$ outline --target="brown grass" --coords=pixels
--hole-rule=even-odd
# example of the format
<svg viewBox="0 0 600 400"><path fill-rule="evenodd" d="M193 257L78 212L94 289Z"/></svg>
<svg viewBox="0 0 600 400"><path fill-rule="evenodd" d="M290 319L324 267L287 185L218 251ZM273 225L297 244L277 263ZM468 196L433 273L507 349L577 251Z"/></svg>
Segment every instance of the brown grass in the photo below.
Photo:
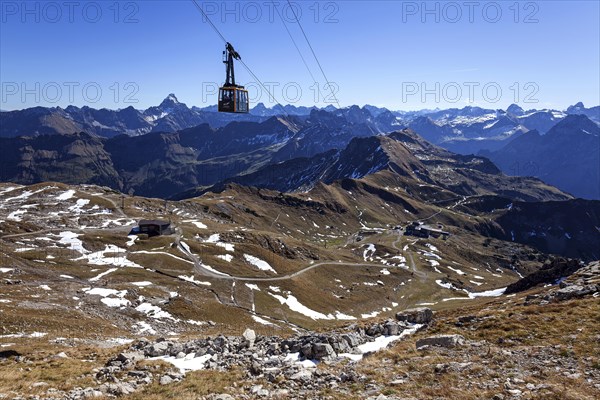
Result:
<svg viewBox="0 0 600 400"><path fill-rule="evenodd" d="M24 360L16 362L14 358L0 360L0 393L19 393L23 395L41 395L50 388L66 391L72 390L76 387L95 387L94 368L101 367L104 363L117 349L109 349L83 345L76 347L64 347L53 345L41 340L23 341L10 349L19 353ZM65 352L69 358L60 358L55 356L60 352ZM38 382L47 382L47 386L33 387Z"/></svg>
<svg viewBox="0 0 600 400"><path fill-rule="evenodd" d="M183 381L164 386L160 386L156 381L128 398L132 400L160 400L165 399L188 400L195 400L204 395L215 393L227 393L232 394L235 398L236 392L233 388L242 380L243 376L242 372L236 369L227 372L207 371L197 371L188 373Z"/></svg>
<svg viewBox="0 0 600 400"><path fill-rule="evenodd" d="M575 379L569 378L536 360L545 358L544 354L565 359L559 365L565 365L566 360L571 360L584 377L585 372L598 365L600 350L596 328L600 315L600 305L594 298L541 306L529 306L515 305L506 311L500 302L483 309L475 307L464 310L445 311L438 314L433 326L388 350L366 359L359 369L390 390L405 396L414 396L420 399L449 398L471 399L490 398L497 393L503 393L503 383L515 371L524 376L526 383L544 384L549 386L534 393L532 398L569 399L592 399L600 397L600 391L583 378ZM464 347L453 350L434 349L421 351L415 349L416 339L438 333L458 333L470 340L478 341L485 340L485 346L476 349ZM465 369L457 371L451 369L442 373L436 373L434 367L438 364L450 364L454 362L472 362ZM485 322L476 322L464 328L455 326L456 316L474 314ZM389 382L400 377L410 376L406 385L392 386ZM504 351L514 352L515 356L507 356ZM494 382L498 383L495 388L489 385Z"/></svg>

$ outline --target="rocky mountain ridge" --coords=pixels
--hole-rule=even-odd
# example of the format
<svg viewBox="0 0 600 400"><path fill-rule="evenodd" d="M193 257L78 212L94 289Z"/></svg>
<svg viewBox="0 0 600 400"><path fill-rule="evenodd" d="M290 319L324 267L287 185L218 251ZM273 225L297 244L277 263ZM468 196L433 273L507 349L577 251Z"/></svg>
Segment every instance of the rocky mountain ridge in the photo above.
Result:
<svg viewBox="0 0 600 400"><path fill-rule="evenodd" d="M363 107L353 106L341 109L330 107L319 109L315 107L277 106L270 108L259 102L247 115L236 115L217 113L214 106L201 108L188 106L180 102L174 94L169 94L160 105L143 110L137 110L131 106L121 110L95 109L85 106L80 108L75 106L50 108L38 107L16 111L4 112L0 115L0 137L31 136L45 134L71 134L77 132L84 132L109 138L121 134L135 136L155 132L175 132L206 123L216 129L235 121L241 122L245 121L260 122L272 117L295 117L305 119L316 111L320 111L343 117L351 123L374 124L378 132L386 132L403 127L412 128L433 143L462 154L475 153L481 150L497 150L509 140L533 129L543 134L568 115L584 115L600 125L600 107L587 108L580 102L564 111L550 110L525 110L513 103L506 111L467 106L461 109L429 110L402 112L367 105Z"/></svg>

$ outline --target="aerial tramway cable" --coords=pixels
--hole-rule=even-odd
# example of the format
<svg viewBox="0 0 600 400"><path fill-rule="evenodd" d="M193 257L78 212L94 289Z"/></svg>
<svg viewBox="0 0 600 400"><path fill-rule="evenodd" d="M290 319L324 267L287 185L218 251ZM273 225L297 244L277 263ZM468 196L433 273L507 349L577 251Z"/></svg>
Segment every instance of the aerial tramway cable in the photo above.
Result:
<svg viewBox="0 0 600 400"><path fill-rule="evenodd" d="M289 29L287 24L283 18L274 0L272 0L273 5L280 19L288 34L300 57L308 72L312 79L312 82L317 84L317 89L320 99L321 94L319 85L310 68L309 68L308 64L298 46Z"/></svg>
<svg viewBox="0 0 600 400"><path fill-rule="evenodd" d="M218 29L212 22L208 16L201 7L196 0L192 0L196 7L203 15L208 22L215 31L225 43L229 43L228 42Z"/></svg>
<svg viewBox="0 0 600 400"><path fill-rule="evenodd" d="M241 63L247 71L259 84L268 94L270 98L277 103L282 110L285 115L289 116L284 107L279 103L275 97L262 82L252 71L243 60L239 59L237 61ZM224 36L213 23L197 1L198 0L192 0L192 1L196 7L201 13L215 31L220 38L224 41L226 45L229 43Z"/></svg>
<svg viewBox="0 0 600 400"><path fill-rule="evenodd" d="M297 23L300 28L309 47L317 63L322 74L325 79L326 83L329 88L334 99L339 109L341 107L330 82L327 77L317 56L304 30L296 13L292 5L289 0L287 2L294 16Z"/></svg>

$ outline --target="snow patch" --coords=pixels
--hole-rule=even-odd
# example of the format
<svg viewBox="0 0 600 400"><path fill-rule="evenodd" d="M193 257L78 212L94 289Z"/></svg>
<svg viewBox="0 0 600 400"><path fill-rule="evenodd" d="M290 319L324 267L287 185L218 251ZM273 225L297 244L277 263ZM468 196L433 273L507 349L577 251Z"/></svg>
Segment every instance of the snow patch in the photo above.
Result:
<svg viewBox="0 0 600 400"><path fill-rule="evenodd" d="M247 262L253 265L259 269L259 270L273 272L271 273L277 274L277 273L267 262L256 257L251 255L245 254L244 253L244 258L245 258Z"/></svg>
<svg viewBox="0 0 600 400"><path fill-rule="evenodd" d="M433 268L434 266L434 268L440 265L440 263L438 261L429 259L427 260L426 261L430 263ZM437 271L439 271L438 269Z"/></svg>
<svg viewBox="0 0 600 400"><path fill-rule="evenodd" d="M171 314L163 310L159 307L148 303L143 303L136 307L136 310L145 314L151 318L156 319L169 319L174 321L178 321L178 319L174 318Z"/></svg>
<svg viewBox="0 0 600 400"><path fill-rule="evenodd" d="M376 248L374 244L368 244L366 249L363 252L363 257L364 261L372 261L372 257L375 253L376 252Z"/></svg>
<svg viewBox="0 0 600 400"><path fill-rule="evenodd" d="M451 270L460 275L464 275L467 274L463 271L462 270L453 268L449 266L446 267Z"/></svg>
<svg viewBox="0 0 600 400"><path fill-rule="evenodd" d="M117 270L117 268L113 268L101 273L98 275L94 277L89 279L90 282L94 282L97 281L103 277Z"/></svg>
<svg viewBox="0 0 600 400"><path fill-rule="evenodd" d="M71 199L75 193L75 190L68 190L64 192L57 196L56 195L56 199L62 201Z"/></svg>
<svg viewBox="0 0 600 400"><path fill-rule="evenodd" d="M177 277L185 281L186 281L200 285L209 286L211 286L211 283L209 282L196 281L193 275L189 277L182 275L181 275Z"/></svg>
<svg viewBox="0 0 600 400"><path fill-rule="evenodd" d="M201 370L205 368L205 364L213 355L208 354L198 357L197 358L195 353L190 353L180 360L175 357L164 356L162 357L149 358L149 360L161 360L169 363L173 365L180 370L181 374L190 371L194 371Z"/></svg>
<svg viewBox="0 0 600 400"><path fill-rule="evenodd" d="M357 318L353 316L341 313L340 311L336 311L335 314L335 318L338 320L356 320Z"/></svg>
<svg viewBox="0 0 600 400"><path fill-rule="evenodd" d="M148 281L142 281L140 282L132 282L132 286L133 285L140 287L144 287L153 285L153 283Z"/></svg>
<svg viewBox="0 0 600 400"><path fill-rule="evenodd" d="M252 319L256 322L257 322L263 325L274 325L274 324L258 316L254 315L252 315Z"/></svg>
<svg viewBox="0 0 600 400"><path fill-rule="evenodd" d="M286 304L291 310L315 320L323 319L324 320L332 320L336 318L330 314L326 315L322 313L313 310L307 307L300 303L296 297L290 294L286 295L289 296L286 298L282 296L271 293L268 294L278 300L282 304Z"/></svg>
<svg viewBox="0 0 600 400"><path fill-rule="evenodd" d="M219 258L228 262L231 262L233 259L233 255L229 254L224 254L226 255L217 255L217 258Z"/></svg>
<svg viewBox="0 0 600 400"><path fill-rule="evenodd" d="M156 332L149 323L148 323L144 321L141 321L136 324L139 328L139 334L144 333L146 332L150 334L156 334Z"/></svg>
<svg viewBox="0 0 600 400"><path fill-rule="evenodd" d="M127 238L130 239L126 242L126 246L129 247L133 246L138 238L138 236L136 235L128 235Z"/></svg>
<svg viewBox="0 0 600 400"><path fill-rule="evenodd" d="M205 229L209 228L203 223L196 220L187 220L182 222L186 223L190 223L197 227L199 229Z"/></svg>
<svg viewBox="0 0 600 400"><path fill-rule="evenodd" d="M365 343L358 346L358 350L359 350L361 354L343 353L339 356L348 358L354 361L358 361L363 358L364 354L378 351L387 347L392 343L414 333L424 325L419 324L415 324L405 330L398 335L388 336L381 336L377 337L374 341Z"/></svg>
<svg viewBox="0 0 600 400"><path fill-rule="evenodd" d="M75 205L69 207L68 209L71 213L76 214L80 214L84 211L83 207L90 203L90 199L78 199Z"/></svg>

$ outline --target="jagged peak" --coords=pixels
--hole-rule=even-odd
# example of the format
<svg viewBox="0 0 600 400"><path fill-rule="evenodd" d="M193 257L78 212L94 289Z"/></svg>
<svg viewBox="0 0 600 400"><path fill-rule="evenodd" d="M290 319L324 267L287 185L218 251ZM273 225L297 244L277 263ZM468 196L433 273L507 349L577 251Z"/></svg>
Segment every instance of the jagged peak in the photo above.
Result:
<svg viewBox="0 0 600 400"><path fill-rule="evenodd" d="M515 115L521 115L525 112L523 108L516 104L512 104L506 109L507 113Z"/></svg>
<svg viewBox="0 0 600 400"><path fill-rule="evenodd" d="M162 108L167 108L171 107L171 108L178 105L183 105L183 103L179 102L179 101L175 95L176 94L171 93L163 100L159 107Z"/></svg>

